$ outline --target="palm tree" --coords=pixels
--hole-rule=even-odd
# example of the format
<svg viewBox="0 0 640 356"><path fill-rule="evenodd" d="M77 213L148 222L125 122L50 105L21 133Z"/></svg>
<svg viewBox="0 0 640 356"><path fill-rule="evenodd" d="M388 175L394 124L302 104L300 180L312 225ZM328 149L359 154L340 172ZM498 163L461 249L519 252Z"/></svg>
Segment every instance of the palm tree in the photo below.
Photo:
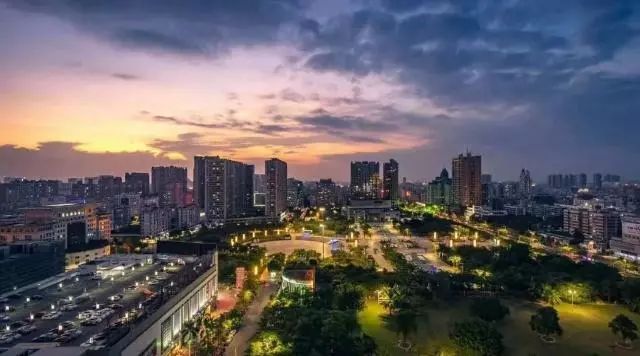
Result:
<svg viewBox="0 0 640 356"><path fill-rule="evenodd" d="M608 325L609 327L615 335L618 335L622 338L623 344L629 346L632 341L638 338L637 332L638 328L633 321L623 314L618 314Z"/></svg>
<svg viewBox="0 0 640 356"><path fill-rule="evenodd" d="M191 346L192 342L198 340L199 329L198 325L192 320L184 324L182 331L182 342L188 344L188 355L191 356Z"/></svg>
<svg viewBox="0 0 640 356"><path fill-rule="evenodd" d="M559 291L551 285L547 284L543 285L542 293L541 293L543 298L547 300L548 304L553 305L560 304L561 300L561 296Z"/></svg>
<svg viewBox="0 0 640 356"><path fill-rule="evenodd" d="M394 318L395 320L396 331L402 336L402 345L408 345L407 340L408 336L416 332L417 328L416 314L413 310L407 309L400 309L396 314Z"/></svg>

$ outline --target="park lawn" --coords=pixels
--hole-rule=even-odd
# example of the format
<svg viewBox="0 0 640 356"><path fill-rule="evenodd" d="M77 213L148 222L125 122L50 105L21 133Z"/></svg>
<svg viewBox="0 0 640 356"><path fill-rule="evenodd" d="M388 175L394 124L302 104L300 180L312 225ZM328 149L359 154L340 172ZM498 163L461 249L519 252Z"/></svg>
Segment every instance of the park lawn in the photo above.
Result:
<svg viewBox="0 0 640 356"><path fill-rule="evenodd" d="M504 302L509 306L511 314L497 325L504 337L505 355L520 355L524 356L535 355L543 356L550 355L610 355L614 353L610 347L617 340L608 327L608 322L620 313L626 314L640 327L640 316L632 313L622 306L612 305L577 305L563 304L556 307L560 316L560 323L564 330L563 335L556 344L546 344L540 341L539 337L531 331L528 324L530 317L538 306L533 303L508 300ZM451 349L451 344L448 338L448 331L451 324L456 321L464 320L470 317L468 313L468 301L462 301L425 308L424 315L418 317L418 332L410 338L415 345L413 352L405 352L396 347L398 336L386 327L379 317L386 314L386 310L375 301L368 300L363 310L359 313L358 318L363 331L376 340L381 355L405 355L428 354L439 348ZM614 355L637 355L640 348L640 341L631 352L617 348Z"/></svg>

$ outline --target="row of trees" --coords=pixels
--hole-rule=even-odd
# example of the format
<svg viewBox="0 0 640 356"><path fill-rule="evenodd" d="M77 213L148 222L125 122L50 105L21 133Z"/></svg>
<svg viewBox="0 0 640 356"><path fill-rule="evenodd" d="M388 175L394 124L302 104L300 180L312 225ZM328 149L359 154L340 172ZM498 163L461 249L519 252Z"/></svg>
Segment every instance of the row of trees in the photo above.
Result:
<svg viewBox="0 0 640 356"><path fill-rule="evenodd" d="M440 245L438 251L443 261L460 268L462 274L452 276L452 283L456 284L455 288L466 290L477 288L519 297L540 298L551 304L565 303L579 303L590 302L597 298L610 302L623 302L633 311L640 310L640 281L633 279L623 279L617 269L602 263L585 261L575 262L564 255L533 255L528 245L513 243L507 246L487 248L483 247L462 246L451 248L445 245Z"/></svg>

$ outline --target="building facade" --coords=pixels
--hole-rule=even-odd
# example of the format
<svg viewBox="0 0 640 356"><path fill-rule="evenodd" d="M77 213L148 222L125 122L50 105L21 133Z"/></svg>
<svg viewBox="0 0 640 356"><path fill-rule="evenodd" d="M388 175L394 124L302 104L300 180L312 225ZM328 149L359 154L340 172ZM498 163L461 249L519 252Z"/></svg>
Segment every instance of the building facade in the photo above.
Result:
<svg viewBox="0 0 640 356"><path fill-rule="evenodd" d="M379 162L367 161L357 161L355 162L351 162L351 180L350 184L351 188L351 200L374 200L380 198L380 173Z"/></svg>
<svg viewBox="0 0 640 356"><path fill-rule="evenodd" d="M199 186L198 191L195 195L198 201L198 205L203 207L207 220L214 222L223 222L229 219L253 216L255 212L253 208L253 186L254 166L222 158L218 156L208 156L204 157L197 157L194 163L200 165L198 174L193 177L199 181L194 181L194 187ZM200 190L205 190L202 194Z"/></svg>
<svg viewBox="0 0 640 356"><path fill-rule="evenodd" d="M393 159L389 160L391 161L383 163L383 182L382 199L387 200L391 200L396 201L400 198L399 183L399 167L398 162Z"/></svg>
<svg viewBox="0 0 640 356"><path fill-rule="evenodd" d="M436 204L445 206L449 206L453 203L452 185L452 181L449 177L448 171L444 168L441 172L440 176L437 177L427 185L427 192L426 203L432 204Z"/></svg>
<svg viewBox="0 0 640 356"><path fill-rule="evenodd" d="M621 218L621 237L612 238L610 242L610 246L615 255L634 261L640 261L640 216L625 214Z"/></svg>
<svg viewBox="0 0 640 356"><path fill-rule="evenodd" d="M274 157L272 159L265 161L266 190L265 203L265 217L272 219L278 219L281 213L287 209L287 163Z"/></svg>
<svg viewBox="0 0 640 356"><path fill-rule="evenodd" d="M477 205L482 205L481 176L481 156L472 154L468 152L466 155L461 154L452 160L452 183L454 204L465 207Z"/></svg>

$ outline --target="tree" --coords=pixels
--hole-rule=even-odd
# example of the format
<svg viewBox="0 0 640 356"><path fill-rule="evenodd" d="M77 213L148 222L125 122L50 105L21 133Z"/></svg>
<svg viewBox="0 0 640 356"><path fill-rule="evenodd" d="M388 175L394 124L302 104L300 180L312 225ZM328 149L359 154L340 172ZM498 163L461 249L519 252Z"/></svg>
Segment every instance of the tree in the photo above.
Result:
<svg viewBox="0 0 640 356"><path fill-rule="evenodd" d="M391 329L395 330L397 334L401 336L401 343L402 347L408 348L411 344L407 340L409 336L417 331L417 316L415 311L407 308L403 308L395 312L387 317L387 321L391 327Z"/></svg>
<svg viewBox="0 0 640 356"><path fill-rule="evenodd" d="M549 284L544 284L542 288L542 292L541 294L542 298L546 300L548 304L552 305L556 305L561 303L562 298L560 293L557 288Z"/></svg>
<svg viewBox="0 0 640 356"><path fill-rule="evenodd" d="M449 334L449 336L455 345L464 350L475 352L484 356L495 356L499 355L503 352L504 348L502 341L502 336L494 325L481 320L471 320L473 321L456 322Z"/></svg>
<svg viewBox="0 0 640 356"><path fill-rule="evenodd" d="M532 315L529 324L532 330L532 331L536 332L542 336L544 340L549 340L551 335L555 334L561 336L563 331L559 323L559 319L557 311L552 307L543 307L537 310L536 314Z"/></svg>
<svg viewBox="0 0 640 356"><path fill-rule="evenodd" d="M609 327L615 335L619 335L621 337L624 344L629 345L633 341L638 338L637 332L638 328L633 321L623 314L618 314L608 325Z"/></svg>
<svg viewBox="0 0 640 356"><path fill-rule="evenodd" d="M188 355L191 356L191 346L193 342L197 340L199 331L198 325L192 320L184 324L181 333L182 338L182 342L188 344Z"/></svg>
<svg viewBox="0 0 640 356"><path fill-rule="evenodd" d="M350 283L340 283L335 289L333 295L333 304L334 308L341 310L360 310L364 305L364 292L361 287Z"/></svg>
<svg viewBox="0 0 640 356"><path fill-rule="evenodd" d="M252 342L250 346L250 355L255 356L281 356L292 355L291 344L283 342L281 337L276 332L266 331L267 332L262 332L256 336L255 341Z"/></svg>
<svg viewBox="0 0 640 356"><path fill-rule="evenodd" d="M502 304L498 298L482 298L474 300L471 304L470 307L471 314L485 321L490 322L502 320L505 316L509 315L509 308Z"/></svg>

